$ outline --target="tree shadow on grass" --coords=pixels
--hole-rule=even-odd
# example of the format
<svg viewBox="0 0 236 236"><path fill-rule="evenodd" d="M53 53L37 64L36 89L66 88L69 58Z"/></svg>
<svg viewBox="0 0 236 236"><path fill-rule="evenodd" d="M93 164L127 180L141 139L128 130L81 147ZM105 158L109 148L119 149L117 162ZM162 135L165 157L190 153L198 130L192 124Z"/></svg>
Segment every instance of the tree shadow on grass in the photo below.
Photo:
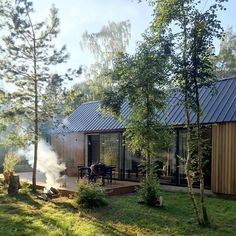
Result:
<svg viewBox="0 0 236 236"><path fill-rule="evenodd" d="M32 196L32 195L25 193L21 193L17 195L14 197L18 200L16 201L19 201L28 205L35 207L36 209L40 209L42 206L42 204L35 200Z"/></svg>
<svg viewBox="0 0 236 236"><path fill-rule="evenodd" d="M92 220L101 228L113 232L113 230L118 232L117 235L132 235L132 231L133 229L148 235L149 234L156 234L157 232L161 232L168 235L173 232L176 234L182 234L187 232L188 228L190 228L186 220L178 215L178 214L182 215L186 217L186 209L181 210L178 206L175 210L172 210L173 206L172 205L161 208L154 208L146 206L147 205L138 204L138 198L135 196L131 196L126 199L126 201L120 201L122 197L114 197L115 200L111 200L109 206L104 208L95 209L90 211L84 212L84 214L88 219ZM122 231L119 231L120 224L127 228L126 232ZM105 222L112 222L112 225ZM191 227L195 230L197 228Z"/></svg>
<svg viewBox="0 0 236 236"><path fill-rule="evenodd" d="M0 217L0 235L27 235L26 232L39 232L40 228L41 227L32 224L33 220L34 222L34 217L37 217L39 214L35 211L33 215L30 211L21 208L23 207L14 203L2 205L0 209L1 212Z"/></svg>
<svg viewBox="0 0 236 236"><path fill-rule="evenodd" d="M101 229L102 233L109 235L120 236L128 236L132 234L130 234L120 230L116 227L114 227L110 224L106 223L108 222L102 219L95 218L85 213L84 215L83 213L83 217L87 219L93 223L97 228Z"/></svg>
<svg viewBox="0 0 236 236"><path fill-rule="evenodd" d="M71 212L78 212L77 207L76 209L75 205L70 202L66 202L52 201L52 202L56 207L58 209L65 210Z"/></svg>
<svg viewBox="0 0 236 236"><path fill-rule="evenodd" d="M54 212L52 211L48 215L46 210L41 210L37 208L33 209L28 207L29 203L26 202L27 205L23 204L22 205L16 202L12 202L11 204L0 205L0 235L46 235L50 232L59 232L63 235L74 235L69 233L70 229L64 226L60 219L58 220L51 217ZM24 204L26 200L33 201L22 196L18 196L18 200L21 199ZM29 202L33 205L30 206L35 206L35 203ZM56 210L55 213L56 215Z"/></svg>

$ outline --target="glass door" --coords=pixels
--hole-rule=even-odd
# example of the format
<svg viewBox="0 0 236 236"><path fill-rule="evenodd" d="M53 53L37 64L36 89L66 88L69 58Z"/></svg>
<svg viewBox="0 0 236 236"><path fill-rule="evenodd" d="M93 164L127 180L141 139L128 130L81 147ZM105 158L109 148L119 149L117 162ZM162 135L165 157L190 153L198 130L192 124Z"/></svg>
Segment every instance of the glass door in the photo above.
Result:
<svg viewBox="0 0 236 236"><path fill-rule="evenodd" d="M88 166L92 166L91 165L99 162L100 158L100 139L99 135L88 135L88 144L87 148L88 160Z"/></svg>
<svg viewBox="0 0 236 236"><path fill-rule="evenodd" d="M102 133L104 134L100 134L100 161L105 164L113 167L113 178L121 178L121 169L120 165L121 161L120 162L121 156L121 140L120 142L121 137L120 133Z"/></svg>

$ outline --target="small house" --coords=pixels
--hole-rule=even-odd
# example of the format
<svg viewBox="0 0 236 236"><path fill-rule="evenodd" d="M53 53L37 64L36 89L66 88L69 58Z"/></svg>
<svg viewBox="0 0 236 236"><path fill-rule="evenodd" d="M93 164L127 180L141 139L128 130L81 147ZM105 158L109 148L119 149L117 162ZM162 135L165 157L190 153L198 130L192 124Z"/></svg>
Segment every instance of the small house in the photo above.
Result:
<svg viewBox="0 0 236 236"><path fill-rule="evenodd" d="M65 161L69 175L77 175L77 166L82 165L88 166L99 161L109 165L115 166L115 178L122 180L139 180L142 173L138 170L138 165L141 161L141 157L140 153L130 153L125 144L125 138L123 134L125 128L119 120L109 114L105 114L100 111L100 101L82 103L74 112L72 112L52 137L51 142L59 157ZM208 150L205 155L205 185L215 193L230 194L236 195L236 77L216 81L211 88L202 88L200 92L200 99L202 110L201 123L204 130L204 136L208 143ZM173 145L161 155L163 173L160 178L161 183L180 185L186 185L186 181L184 171L184 166L181 160L180 156L184 156L186 151L186 131L184 127L184 111L183 106L179 101L179 96L170 96L167 107L162 119L165 123L174 127L175 133L173 140ZM127 103L122 104L121 112L128 117L129 111ZM196 118L192 112L191 117L191 121L193 124Z"/></svg>

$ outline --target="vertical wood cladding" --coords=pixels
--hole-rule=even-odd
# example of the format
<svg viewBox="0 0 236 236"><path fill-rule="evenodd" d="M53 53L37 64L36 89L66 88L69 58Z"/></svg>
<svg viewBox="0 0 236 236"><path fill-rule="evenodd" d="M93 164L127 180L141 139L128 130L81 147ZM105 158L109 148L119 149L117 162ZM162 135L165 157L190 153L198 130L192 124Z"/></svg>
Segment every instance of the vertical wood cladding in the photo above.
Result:
<svg viewBox="0 0 236 236"><path fill-rule="evenodd" d="M229 122L227 123L223 123L212 125L212 184L212 191L217 193L230 194L236 195L236 122Z"/></svg>
<svg viewBox="0 0 236 236"><path fill-rule="evenodd" d="M52 145L54 149L58 155L60 159L66 163L67 169L67 173L69 176L73 176L77 175L77 166L80 165L84 165L85 161L85 157L84 152L85 154L84 147L84 134L82 133L74 132L72 133L58 134L57 136L53 136L52 139Z"/></svg>

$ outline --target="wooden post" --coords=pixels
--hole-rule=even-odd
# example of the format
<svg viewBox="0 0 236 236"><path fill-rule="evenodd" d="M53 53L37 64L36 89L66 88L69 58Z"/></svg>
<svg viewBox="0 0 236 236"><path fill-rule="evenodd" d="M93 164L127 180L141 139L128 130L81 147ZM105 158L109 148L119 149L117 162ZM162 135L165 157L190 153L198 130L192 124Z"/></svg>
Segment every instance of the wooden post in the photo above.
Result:
<svg viewBox="0 0 236 236"><path fill-rule="evenodd" d="M19 194L18 193L18 191L20 187L20 180L18 175L11 175L13 176L9 176L9 183L8 190L8 194L13 195Z"/></svg>

